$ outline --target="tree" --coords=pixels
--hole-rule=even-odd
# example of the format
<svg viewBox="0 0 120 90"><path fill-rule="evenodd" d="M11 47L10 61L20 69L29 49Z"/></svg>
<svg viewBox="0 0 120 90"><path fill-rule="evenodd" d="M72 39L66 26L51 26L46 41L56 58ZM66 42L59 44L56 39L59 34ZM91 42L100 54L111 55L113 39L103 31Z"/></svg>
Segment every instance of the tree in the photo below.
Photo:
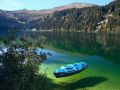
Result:
<svg viewBox="0 0 120 90"><path fill-rule="evenodd" d="M0 68L0 90L48 90L52 89L51 87L50 80L45 76L47 75L43 74L39 73L39 66L44 60L38 55L33 51L35 50L23 49L22 47L18 49L15 48L17 47L11 46L10 45L6 52L1 55L0 56L0 65L1 63Z"/></svg>

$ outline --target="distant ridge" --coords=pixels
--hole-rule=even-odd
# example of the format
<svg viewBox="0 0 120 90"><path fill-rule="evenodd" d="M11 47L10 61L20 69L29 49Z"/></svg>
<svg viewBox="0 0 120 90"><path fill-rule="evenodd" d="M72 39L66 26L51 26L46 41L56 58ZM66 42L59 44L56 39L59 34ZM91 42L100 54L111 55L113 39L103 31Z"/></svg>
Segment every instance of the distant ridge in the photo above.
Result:
<svg viewBox="0 0 120 90"><path fill-rule="evenodd" d="M16 29L21 30L39 30L37 31L44 30L53 30L55 31L60 30L64 31L69 30L69 31L88 32L96 32L94 33L101 32L120 32L120 0L115 0L117 1L113 1L107 5L103 6L93 5L94 4L78 3L73 3L66 5L50 9L36 10L26 10L28 9L18 10L12 11L0 10L0 22L1 20L0 26L0 30L16 30ZM78 9L73 9L76 8Z"/></svg>
<svg viewBox="0 0 120 90"><path fill-rule="evenodd" d="M82 3L74 2L76 3L72 3L67 5L57 7L50 9L36 10L26 10L28 9L16 10L12 12L23 13L36 14L51 14L57 11L60 11L68 9L77 8L82 8L96 6L92 4Z"/></svg>

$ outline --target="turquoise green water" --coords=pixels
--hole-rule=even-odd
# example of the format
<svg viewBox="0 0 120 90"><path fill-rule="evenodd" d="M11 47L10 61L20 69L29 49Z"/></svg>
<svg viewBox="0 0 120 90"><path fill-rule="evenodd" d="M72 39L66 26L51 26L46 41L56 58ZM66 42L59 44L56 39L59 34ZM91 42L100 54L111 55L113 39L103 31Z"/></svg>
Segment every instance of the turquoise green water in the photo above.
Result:
<svg viewBox="0 0 120 90"><path fill-rule="evenodd" d="M52 56L48 56L48 58L41 66L41 71L47 74L47 76L51 79L54 84L56 88L56 90L120 90L120 35L108 34L95 34L75 33L71 33L49 32L45 32L41 33L32 33L32 37L34 34L36 37L41 35L46 37L47 39L45 48L49 49ZM65 65L78 62L82 62L81 61L88 63L88 68L79 74L73 75L68 77L60 78L55 78L55 76L53 74L54 71L58 68Z"/></svg>
<svg viewBox="0 0 120 90"><path fill-rule="evenodd" d="M48 77L52 79L54 83L61 86L61 88L67 89L70 90L79 90L83 89L84 90L86 88L88 90L120 90L120 82L119 84L120 78L120 66L118 65L116 65L110 62L104 58L97 56L85 56L81 58L79 57L70 56L65 54L62 54L57 52L51 51L51 52L53 55L47 58L49 59L43 63L41 67L42 71L47 73ZM54 70L64 65L66 65L70 63L81 62L79 61L83 61L89 64L89 67L84 71L82 73L67 77L63 78L55 78L55 76L53 74Z"/></svg>

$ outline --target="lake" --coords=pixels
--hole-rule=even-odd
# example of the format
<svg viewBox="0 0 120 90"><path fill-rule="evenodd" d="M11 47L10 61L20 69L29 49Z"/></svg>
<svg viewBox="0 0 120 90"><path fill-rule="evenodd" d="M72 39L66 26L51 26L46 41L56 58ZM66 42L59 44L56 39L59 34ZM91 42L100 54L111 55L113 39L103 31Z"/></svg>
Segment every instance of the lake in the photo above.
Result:
<svg viewBox="0 0 120 90"><path fill-rule="evenodd" d="M120 78L120 35L112 34L99 34L72 32L74 33L68 32L26 32L28 33L24 33L23 36L27 36L25 35L32 37L44 36L47 38L45 46L45 50L46 48L52 55L53 56L48 56L48 58L41 66L41 72L42 72L46 73L48 77L52 80L56 87L56 90L120 90L120 82L119 84ZM67 77L61 78L55 78L55 76L53 74L54 71L58 68L65 65L73 63L81 62L81 60L89 64L88 68L81 73Z"/></svg>

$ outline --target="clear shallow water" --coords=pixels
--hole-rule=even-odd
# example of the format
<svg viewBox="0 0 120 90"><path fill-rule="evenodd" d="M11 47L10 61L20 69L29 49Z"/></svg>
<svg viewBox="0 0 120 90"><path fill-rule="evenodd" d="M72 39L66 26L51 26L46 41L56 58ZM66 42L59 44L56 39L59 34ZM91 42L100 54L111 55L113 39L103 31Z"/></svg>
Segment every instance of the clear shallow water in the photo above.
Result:
<svg viewBox="0 0 120 90"><path fill-rule="evenodd" d="M59 90L104 90L120 90L120 82L119 84L120 78L120 35L108 34L94 34L76 33L72 33L48 32L44 32L40 33L36 32L32 33L28 32L27 35L24 33L25 35L23 36L30 36L34 37L45 36L47 39L45 48L50 49L48 50L52 55L53 56L48 56L48 59L43 63L41 67L40 67L42 72L46 72L47 76L52 80L56 87L56 88L60 88ZM82 61L88 63L89 67L84 71L82 73L67 77L63 78L55 78L55 76L53 74L54 71L58 68L64 65L66 65L72 63L80 62Z"/></svg>
<svg viewBox="0 0 120 90"><path fill-rule="evenodd" d="M49 50L49 51L52 55L53 56L49 56L47 61L44 62L41 67L42 72L46 72L49 78L51 78L53 81L55 83L63 88L73 90L79 90L83 89L88 88L87 90L119 90L120 88L119 79L120 81L120 66L118 65L116 65L110 62L104 58L97 56L87 56L83 58L78 57L70 56L66 54L62 54L54 51ZM67 77L63 78L55 78L55 76L53 74L54 71L58 68L64 65L66 65L72 63L80 62L83 61L89 64L89 67L84 71L82 73ZM72 88L74 89L69 89Z"/></svg>

